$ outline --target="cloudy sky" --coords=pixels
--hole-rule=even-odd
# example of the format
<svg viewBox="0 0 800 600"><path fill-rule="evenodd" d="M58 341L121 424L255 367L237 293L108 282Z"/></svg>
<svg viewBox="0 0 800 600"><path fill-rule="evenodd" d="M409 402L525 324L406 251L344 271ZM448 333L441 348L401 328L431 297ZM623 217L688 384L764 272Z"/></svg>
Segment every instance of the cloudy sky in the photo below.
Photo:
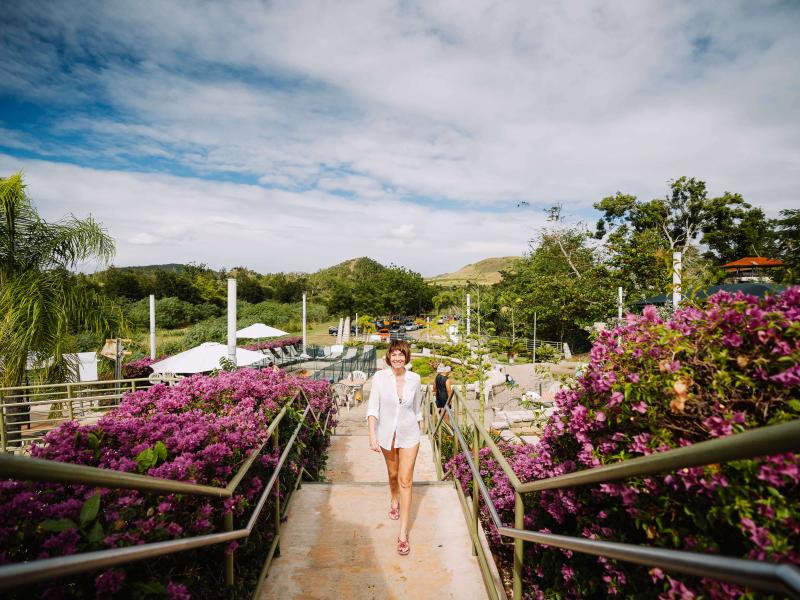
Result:
<svg viewBox="0 0 800 600"><path fill-rule="evenodd" d="M0 176L23 169L31 196L45 218L93 214L117 240L117 265L199 261L216 268L243 265L264 272L317 269L364 254L433 276L485 257L522 254L544 220L544 208L561 202L571 220L596 220L591 204L619 190L647 199L665 195L668 180L684 175L705 179L712 195L733 190L771 214L798 205L800 185L800 6L797 2L451 1L53 2L29 1L4 7L0 45Z"/></svg>

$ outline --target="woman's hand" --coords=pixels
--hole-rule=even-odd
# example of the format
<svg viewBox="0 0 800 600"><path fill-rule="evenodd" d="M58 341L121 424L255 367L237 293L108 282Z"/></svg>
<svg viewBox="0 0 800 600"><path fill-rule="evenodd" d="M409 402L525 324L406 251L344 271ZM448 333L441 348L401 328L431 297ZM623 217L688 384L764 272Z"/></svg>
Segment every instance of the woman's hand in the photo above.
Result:
<svg viewBox="0 0 800 600"><path fill-rule="evenodd" d="M370 433L369 438L369 448L375 452L380 452L381 450L380 446L377 441L376 436L372 433Z"/></svg>

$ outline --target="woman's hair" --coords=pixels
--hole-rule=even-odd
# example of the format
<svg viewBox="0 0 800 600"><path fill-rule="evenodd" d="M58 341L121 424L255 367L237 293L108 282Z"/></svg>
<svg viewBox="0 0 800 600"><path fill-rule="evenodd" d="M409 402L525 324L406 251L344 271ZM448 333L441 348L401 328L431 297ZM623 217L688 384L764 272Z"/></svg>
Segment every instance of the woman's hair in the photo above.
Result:
<svg viewBox="0 0 800 600"><path fill-rule="evenodd" d="M405 358L405 364L409 363L411 359L411 350L408 342L400 340L392 340L390 343L385 356L385 361L387 365L391 366L390 360L390 356L392 352L398 351L402 352Z"/></svg>

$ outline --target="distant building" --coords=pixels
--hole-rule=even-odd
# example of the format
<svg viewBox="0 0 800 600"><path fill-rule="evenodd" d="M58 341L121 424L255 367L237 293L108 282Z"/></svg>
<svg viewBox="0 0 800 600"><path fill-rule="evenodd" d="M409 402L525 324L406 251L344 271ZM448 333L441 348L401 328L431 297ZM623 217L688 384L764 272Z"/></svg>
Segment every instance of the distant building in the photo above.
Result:
<svg viewBox="0 0 800 600"><path fill-rule="evenodd" d="M770 272L784 267L784 261L762 257L746 257L720 266L726 270L725 282L730 283L759 282L763 282L767 283L773 281Z"/></svg>

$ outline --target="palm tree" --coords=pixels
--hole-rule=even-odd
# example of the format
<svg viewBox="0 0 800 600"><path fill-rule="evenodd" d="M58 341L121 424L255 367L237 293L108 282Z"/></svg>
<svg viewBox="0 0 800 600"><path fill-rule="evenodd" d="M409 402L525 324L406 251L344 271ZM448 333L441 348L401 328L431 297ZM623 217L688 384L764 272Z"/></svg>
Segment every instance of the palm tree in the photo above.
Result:
<svg viewBox="0 0 800 600"><path fill-rule="evenodd" d="M125 327L121 311L107 297L84 285L79 285L70 270L86 260L97 258L107 263L114 254L114 241L91 217L81 220L71 215L55 223L42 220L25 192L22 172L0 179L0 387L19 386L25 381L27 368L33 368L43 382L63 382L77 367L63 356L73 350L71 332L78 331L99 335L121 332ZM17 441L27 407L8 407L9 441Z"/></svg>

